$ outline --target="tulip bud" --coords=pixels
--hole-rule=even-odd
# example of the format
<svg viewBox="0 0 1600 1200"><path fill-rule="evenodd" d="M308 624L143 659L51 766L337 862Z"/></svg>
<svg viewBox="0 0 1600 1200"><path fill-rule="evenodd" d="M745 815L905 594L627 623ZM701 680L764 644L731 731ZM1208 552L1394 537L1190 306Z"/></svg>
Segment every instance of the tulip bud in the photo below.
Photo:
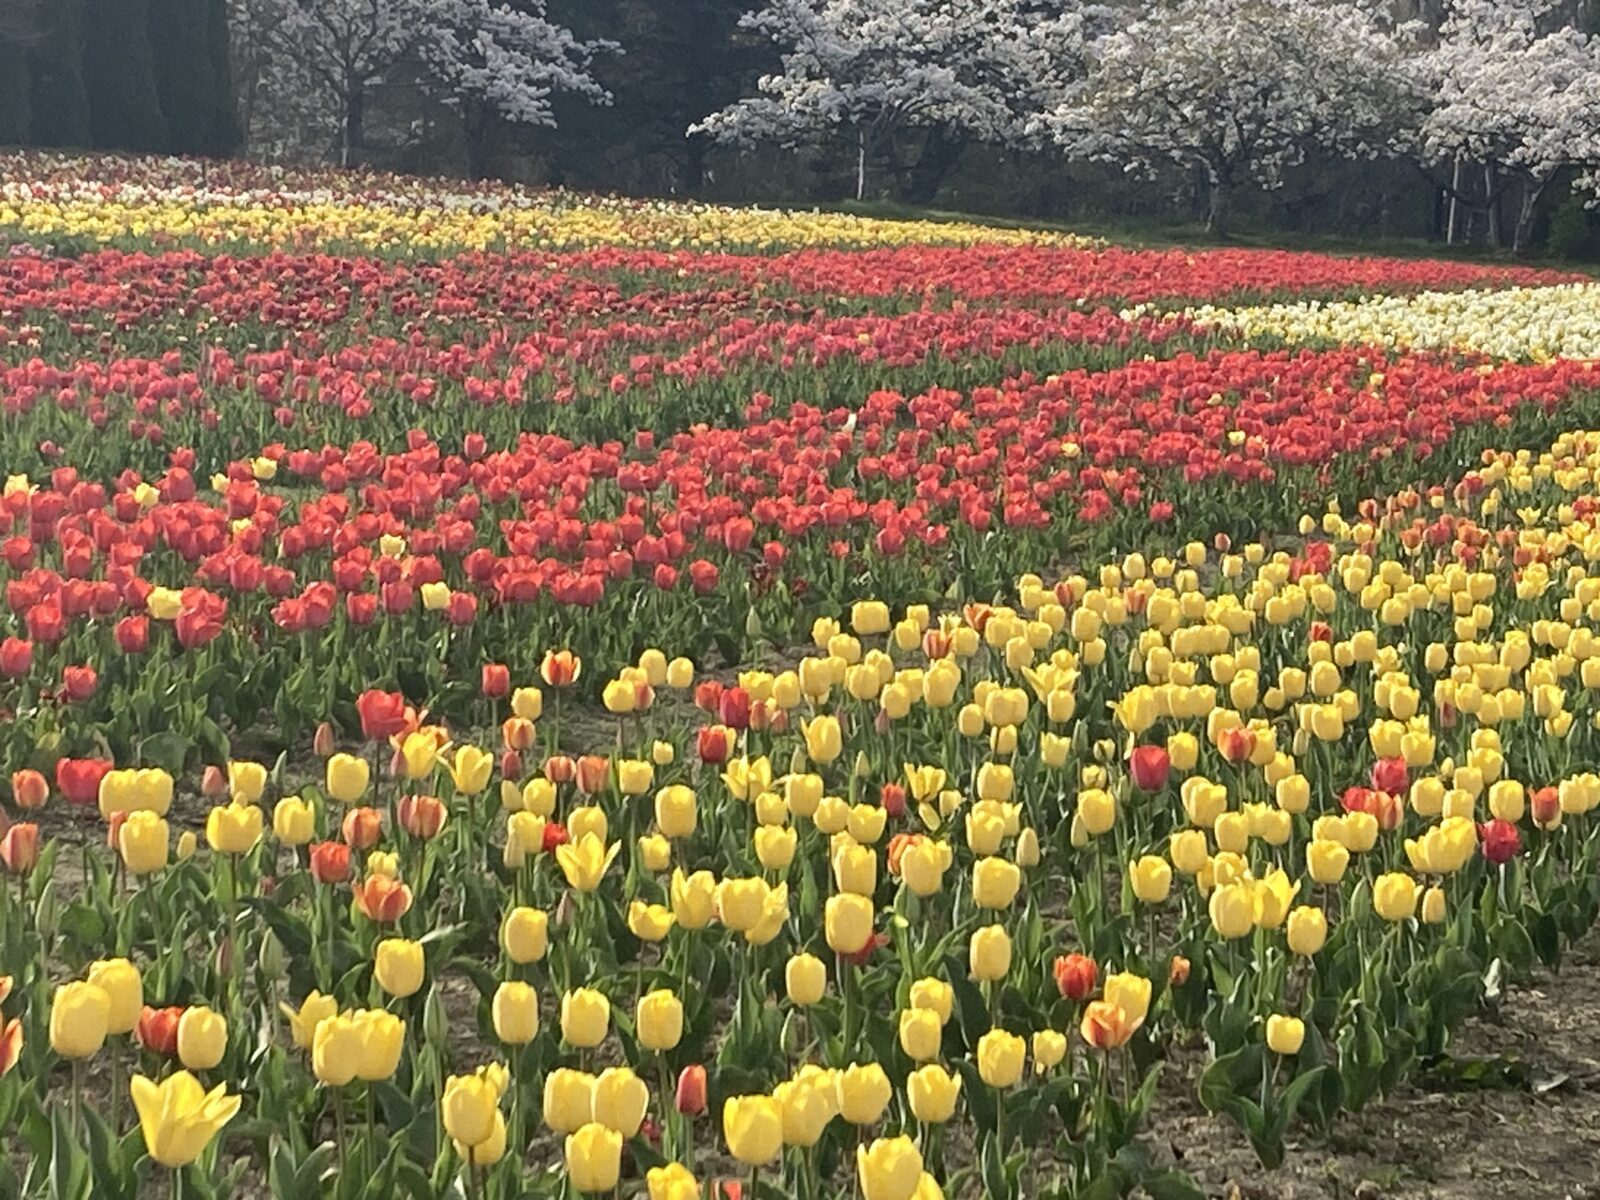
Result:
<svg viewBox="0 0 1600 1200"><path fill-rule="evenodd" d="M695 1064L684 1067L678 1078L675 1096L675 1105L679 1113L691 1117L703 1114L707 1107L707 1073L704 1065Z"/></svg>
<svg viewBox="0 0 1600 1200"><path fill-rule="evenodd" d="M337 739L332 725L326 721L322 721L318 726L313 737L313 751L318 757L326 759L332 756L337 748Z"/></svg>
<svg viewBox="0 0 1600 1200"><path fill-rule="evenodd" d="M201 793L205 798L214 800L228 793L228 784L227 779L220 767L212 764L206 767L203 773L201 787Z"/></svg>

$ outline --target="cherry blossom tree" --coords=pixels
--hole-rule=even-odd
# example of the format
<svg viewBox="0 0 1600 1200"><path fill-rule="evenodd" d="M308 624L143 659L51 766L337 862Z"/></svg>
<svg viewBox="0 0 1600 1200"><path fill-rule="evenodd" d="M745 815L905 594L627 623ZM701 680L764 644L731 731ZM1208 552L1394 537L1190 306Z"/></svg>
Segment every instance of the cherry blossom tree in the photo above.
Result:
<svg viewBox="0 0 1600 1200"><path fill-rule="evenodd" d="M1508 191L1517 195L1511 245L1519 252L1527 247L1540 199L1556 178L1576 171L1593 192L1600 152L1600 40L1565 21L1558 0L1452 0L1440 26L1438 43L1420 60L1431 103L1417 133L1417 152L1424 163L1454 168L1450 189L1455 198L1484 208L1489 215L1491 240L1500 241L1499 212ZM1481 172L1482 192L1467 184ZM1463 180L1462 165L1471 165L1473 173Z"/></svg>
<svg viewBox="0 0 1600 1200"><path fill-rule="evenodd" d="M1026 139L1030 115L1060 95L1064 82L1081 71L1087 38L1109 24L1109 9L1101 5L1056 4L1014 0L774 0L744 18L744 27L782 47L782 71L760 79L757 93L707 117L690 130L736 146L770 142L792 147L846 135L856 151L856 197L865 196L869 163L894 152L898 138L910 129L924 133L924 153L944 153L968 140L1015 144Z"/></svg>
<svg viewBox="0 0 1600 1200"><path fill-rule="evenodd" d="M1088 73L1072 95L1043 114L1037 123L1071 154L1154 175L1169 168L1202 173L1209 187L1208 229L1224 227L1234 191L1248 181L1270 188L1313 147L1358 158L1382 153L1417 102L1403 31L1397 31L1381 11L1362 3L1315 0L1174 0L1146 10L1140 17L1091 45Z"/></svg>
<svg viewBox="0 0 1600 1200"><path fill-rule="evenodd" d="M547 17L545 0L332 0L241 0L242 14L260 44L270 79L281 87L319 95L338 116L341 158L346 164L361 145L368 89L394 71L409 68L427 85L464 109L470 122L493 117L533 125L553 125L551 98L558 91L606 103L610 95L589 73L595 55L615 49L614 43L582 40Z"/></svg>

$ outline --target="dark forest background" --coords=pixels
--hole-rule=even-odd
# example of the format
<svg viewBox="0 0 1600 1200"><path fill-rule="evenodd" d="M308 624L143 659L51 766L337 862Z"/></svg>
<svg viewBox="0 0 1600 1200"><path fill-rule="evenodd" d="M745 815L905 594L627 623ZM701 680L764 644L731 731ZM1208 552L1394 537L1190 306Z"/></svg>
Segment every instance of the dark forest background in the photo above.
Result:
<svg viewBox="0 0 1600 1200"><path fill-rule="evenodd" d="M370 166L427 174L478 175L604 192L742 202L834 205L853 193L854 144L821 145L804 151L729 151L684 134L689 125L751 91L758 76L777 67L777 50L738 28L751 0L549 0L549 14L581 35L620 42L624 53L600 59L595 73L615 97L608 107L558 98L554 130L501 124L467 130L456 113L398 72L371 90L364 140L354 159ZM261 110L247 59L231 33L229 0L0 0L0 144L217 156L245 154L332 161L335 149L293 128L294 116ZM877 210L906 206L1055 222L1156 236L1189 233L1205 213L1205 180L1132 180L1113 168L1068 162L1058 153L1007 151L921 131L890 146L875 170ZM1246 235L1441 241L1445 235L1448 202L1437 182L1411 163L1312 160L1291 172L1283 188L1239 196L1234 229ZM1563 185L1542 200L1531 251L1547 257L1600 261L1600 219ZM1477 213L1459 231L1458 242L1484 244L1493 235L1487 214Z"/></svg>

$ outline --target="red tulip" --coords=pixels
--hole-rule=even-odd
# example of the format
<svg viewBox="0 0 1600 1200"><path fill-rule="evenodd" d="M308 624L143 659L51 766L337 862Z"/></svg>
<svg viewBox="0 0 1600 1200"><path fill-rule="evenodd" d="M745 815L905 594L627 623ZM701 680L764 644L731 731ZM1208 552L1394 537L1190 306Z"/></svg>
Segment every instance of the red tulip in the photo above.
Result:
<svg viewBox="0 0 1600 1200"><path fill-rule="evenodd" d="M162 1057L175 1060L178 1056L178 1025L187 1009L183 1006L172 1006L160 1008L145 1005L134 1031L136 1040L143 1049Z"/></svg>
<svg viewBox="0 0 1600 1200"><path fill-rule="evenodd" d="M703 1114L707 1107L707 1069L701 1064L693 1064L683 1068L678 1077L675 1098L675 1105L679 1113L691 1117Z"/></svg>
<svg viewBox="0 0 1600 1200"><path fill-rule="evenodd" d="M32 667L33 653L33 642L14 637L7 637L0 644L0 674L8 678L19 678L28 674Z"/></svg>
<svg viewBox="0 0 1600 1200"><path fill-rule="evenodd" d="M1516 825L1500 818L1479 825L1480 849L1485 860L1494 865L1502 865L1518 854L1521 849L1520 835Z"/></svg>
<svg viewBox="0 0 1600 1200"><path fill-rule="evenodd" d="M1082 1001L1094 992L1098 977L1098 968L1094 958L1076 952L1068 955L1057 957L1052 968L1057 987L1063 997L1074 1002Z"/></svg>
<svg viewBox="0 0 1600 1200"><path fill-rule="evenodd" d="M326 884L339 884L349 878L351 866L351 852L348 844L337 842L319 842L310 847L309 866L312 876L319 882Z"/></svg>
<svg viewBox="0 0 1600 1200"><path fill-rule="evenodd" d="M91 697L95 692L98 680L97 674L93 667L86 666L68 666L63 669L61 692L69 702L81 702Z"/></svg>
<svg viewBox="0 0 1600 1200"><path fill-rule="evenodd" d="M1129 769L1134 786L1142 792L1152 793L1162 790L1168 783L1171 767L1170 757L1166 749L1158 745L1142 745L1133 749L1129 756Z"/></svg>
<svg viewBox="0 0 1600 1200"><path fill-rule="evenodd" d="M358 697L356 706L361 722L364 738L374 741L383 741L406 729L409 721L405 699L400 693L367 690Z"/></svg>
<svg viewBox="0 0 1600 1200"><path fill-rule="evenodd" d="M1394 794L1405 794L1409 788L1408 768L1403 758L1383 758L1375 762L1371 770L1371 787L1379 791Z"/></svg>
<svg viewBox="0 0 1600 1200"><path fill-rule="evenodd" d="M126 654L142 654L148 649L149 639L149 619L141 613L122 618L114 628L114 637L120 650Z"/></svg>
<svg viewBox="0 0 1600 1200"><path fill-rule="evenodd" d="M497 663L488 663L483 665L481 672L481 692L487 699L502 699L510 694L510 671L506 665Z"/></svg>
<svg viewBox="0 0 1600 1200"><path fill-rule="evenodd" d="M56 789L73 805L88 805L97 803L101 780L115 767L111 761L98 759L60 759L56 765Z"/></svg>

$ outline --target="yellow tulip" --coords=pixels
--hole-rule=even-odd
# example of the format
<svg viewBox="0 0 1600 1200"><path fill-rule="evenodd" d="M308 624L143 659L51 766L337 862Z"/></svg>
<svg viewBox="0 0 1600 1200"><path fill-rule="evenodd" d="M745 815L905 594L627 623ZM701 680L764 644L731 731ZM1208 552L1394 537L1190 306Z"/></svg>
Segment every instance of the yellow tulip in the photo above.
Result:
<svg viewBox="0 0 1600 1200"><path fill-rule="evenodd" d="M227 1096L222 1083L207 1093L193 1075L184 1069L159 1082L137 1074L131 1080L130 1091L148 1154L154 1161L174 1171L195 1161L220 1131L240 1111L241 1099L237 1096Z"/></svg>
<svg viewBox="0 0 1600 1200"><path fill-rule="evenodd" d="M1278 1055L1290 1056L1298 1053L1304 1041L1305 1031L1303 1022L1296 1017L1275 1014L1268 1018L1266 1026L1266 1038L1269 1049Z"/></svg>
<svg viewBox="0 0 1600 1200"><path fill-rule="evenodd" d="M511 961L520 965L539 961L546 955L548 944L548 917L544 912L530 907L518 906L509 912L502 926L501 937L502 945Z"/></svg>
<svg viewBox="0 0 1600 1200"><path fill-rule="evenodd" d="M298 1011L285 1003L280 1003L279 1009L289 1021L292 1040L297 1049L308 1050L312 1048L315 1031L322 1021L338 1015L337 1000L314 990L306 996Z"/></svg>
<svg viewBox="0 0 1600 1200"><path fill-rule="evenodd" d="M908 1008L899 1013L898 1028L899 1043L906 1055L915 1062L927 1061L938 1055L942 1039L942 1024L937 1013L927 1009Z"/></svg>
<svg viewBox="0 0 1600 1200"><path fill-rule="evenodd" d="M892 1097L891 1086L882 1066L876 1063L862 1065L853 1064L839 1072L836 1079L837 1104L841 1116L849 1123L863 1126L876 1124Z"/></svg>
<svg viewBox="0 0 1600 1200"><path fill-rule="evenodd" d="M762 1166L776 1161L783 1148L784 1123L782 1106L772 1096L753 1095L727 1098L723 1110L723 1130L730 1154L741 1162L753 1166Z"/></svg>
<svg viewBox="0 0 1600 1200"><path fill-rule="evenodd" d="M457 792L464 795L472 795L482 792L488 785L494 766L494 755L476 746L464 745L457 750L450 764L450 771L453 783Z"/></svg>
<svg viewBox="0 0 1600 1200"><path fill-rule="evenodd" d="M912 1072L907 1079L906 1090L913 1116L918 1120L929 1123L942 1123L951 1119L960 1091L961 1079L959 1075L946 1071L938 1065L928 1064Z"/></svg>
<svg viewBox="0 0 1600 1200"><path fill-rule="evenodd" d="M442 1096L441 1112L444 1129L451 1138L464 1146L473 1147L489 1140L494 1133L500 1095L498 1089L482 1073L465 1076L451 1076L446 1080Z"/></svg>
<svg viewBox="0 0 1600 1200"><path fill-rule="evenodd" d="M504 981L497 987L491 1006L492 1023L498 1040L511 1045L526 1045L537 1035L539 1024L538 997L533 987L521 981Z"/></svg>
<svg viewBox="0 0 1600 1200"><path fill-rule="evenodd" d="M827 943L835 953L846 955L858 954L873 936L875 911L872 900L865 896L846 893L830 897L825 904L825 931Z"/></svg>
<svg viewBox="0 0 1600 1200"><path fill-rule="evenodd" d="M365 759L346 753L336 753L328 759L325 774L326 790L330 798L345 804L353 804L366 792L370 779L370 766Z"/></svg>
<svg viewBox="0 0 1600 1200"><path fill-rule="evenodd" d="M101 988L106 992L109 1002L107 1029L109 1034L126 1034L134 1029L142 1012L144 1001L142 981L138 969L126 957L92 962L86 974L87 982Z"/></svg>
<svg viewBox="0 0 1600 1200"><path fill-rule="evenodd" d="M636 1029L640 1044L647 1050L664 1051L676 1048L682 1037L684 1021L683 1005L670 989L656 989L643 996L639 1002L636 1015Z"/></svg>
<svg viewBox="0 0 1600 1200"><path fill-rule="evenodd" d="M570 1182L576 1191L583 1194L593 1194L613 1191L620 1179L623 1136L599 1123L589 1123L567 1136L564 1145L565 1162Z"/></svg>
<svg viewBox="0 0 1600 1200"><path fill-rule="evenodd" d="M63 1058L84 1059L92 1056L100 1050L108 1034L111 1011L111 998L104 988L89 982L71 982L59 986L53 994L49 1022L49 1037L52 1050Z"/></svg>
<svg viewBox="0 0 1600 1200"><path fill-rule="evenodd" d="M259 763L230 760L227 765L228 784L232 800L235 804L253 806L259 802L264 792L268 777L267 767Z"/></svg>
<svg viewBox="0 0 1600 1200"><path fill-rule="evenodd" d="M607 997L595 989L581 988L563 995L561 1007L561 1029L563 1039L575 1048L588 1049L599 1045L605 1038L609 1027L610 1007Z"/></svg>
<svg viewBox="0 0 1600 1200"><path fill-rule="evenodd" d="M262 810L251 803L236 802L213 807L208 814L205 827L207 842L214 851L231 854L243 854L249 852L261 838L264 822Z"/></svg>
<svg viewBox="0 0 1600 1200"><path fill-rule="evenodd" d="M546 1076L543 1090L542 1109L543 1119L552 1131L558 1134L569 1134L577 1131L591 1120L595 1079L589 1074L568 1068L557 1068Z"/></svg>
<svg viewBox="0 0 1600 1200"><path fill-rule="evenodd" d="M410 997L422 987L425 971L425 958L422 945L416 941L400 938L388 938L379 942L376 948L374 976L379 985L387 994L399 998Z"/></svg>
<svg viewBox="0 0 1600 1200"><path fill-rule="evenodd" d="M977 1048L977 1057L980 1076L988 1086L1001 1089L1015 1085L1022 1077L1027 1046L1022 1038L1002 1029L992 1029L980 1037Z"/></svg>
<svg viewBox="0 0 1600 1200"><path fill-rule="evenodd" d="M969 939L969 967L974 980L993 982L1004 978L1009 971L1012 953L1011 941L1003 926L992 925L978 928Z"/></svg>
<svg viewBox="0 0 1600 1200"><path fill-rule="evenodd" d="M177 1034L178 1059L190 1070L209 1070L220 1064L227 1047L228 1033L225 1017L205 1006L191 1006L186 1008L178 1023Z"/></svg>
<svg viewBox="0 0 1600 1200"><path fill-rule="evenodd" d="M858 1181L863 1200L913 1200L923 1176L923 1157L911 1137L877 1138L868 1146L858 1144L856 1151Z"/></svg>
<svg viewBox="0 0 1600 1200"><path fill-rule="evenodd" d="M613 1067L605 1070L595 1080L591 1096L592 1120L619 1134L625 1139L632 1138L640 1129L649 1101L649 1089L629 1067Z"/></svg>
<svg viewBox="0 0 1600 1200"><path fill-rule="evenodd" d="M569 886L580 892L591 892L598 888L606 871L620 850L620 843L614 843L607 847L601 839L590 833L574 841L556 846L556 857Z"/></svg>
<svg viewBox="0 0 1600 1200"><path fill-rule="evenodd" d="M826 968L822 961L813 955L802 953L789 958L785 970L785 986L789 1001L797 1006L804 1007L816 1004L822 999L826 988Z"/></svg>

